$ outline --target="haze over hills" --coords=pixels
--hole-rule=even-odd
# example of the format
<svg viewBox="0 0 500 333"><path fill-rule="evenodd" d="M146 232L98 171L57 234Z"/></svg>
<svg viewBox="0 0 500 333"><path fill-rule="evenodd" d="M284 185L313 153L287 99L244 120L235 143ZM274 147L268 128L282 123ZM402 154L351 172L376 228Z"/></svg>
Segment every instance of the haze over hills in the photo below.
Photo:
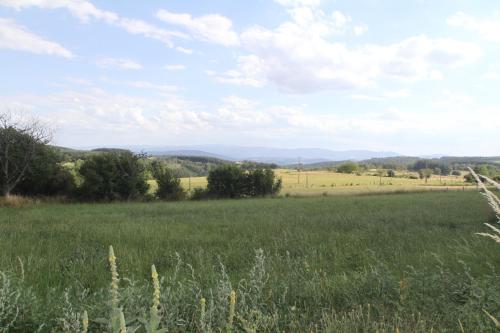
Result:
<svg viewBox="0 0 500 333"><path fill-rule="evenodd" d="M122 148L129 149L135 152L144 152L156 156L201 156L218 158L233 161L240 161L245 160L266 163L275 163L281 165L295 164L300 160L303 164L333 161L338 161L349 160L358 161L375 158L400 156L400 154L393 152L361 150L350 150L340 151L318 148L282 148L251 146L213 145L193 145L191 146L122 146L116 148Z"/></svg>

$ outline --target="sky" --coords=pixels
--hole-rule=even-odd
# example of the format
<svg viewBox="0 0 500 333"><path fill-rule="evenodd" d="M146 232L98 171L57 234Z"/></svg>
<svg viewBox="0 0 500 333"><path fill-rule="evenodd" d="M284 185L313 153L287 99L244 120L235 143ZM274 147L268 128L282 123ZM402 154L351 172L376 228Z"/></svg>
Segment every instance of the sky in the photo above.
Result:
<svg viewBox="0 0 500 333"><path fill-rule="evenodd" d="M396 152L407 155L445 154L450 155L500 155L500 2L496 0L356 0L222 0L200 1L174 0L154 1L0 0L0 110L38 117L55 129L54 144L72 147L142 145L184 145L215 144L293 148L315 147L336 150L364 149Z"/></svg>

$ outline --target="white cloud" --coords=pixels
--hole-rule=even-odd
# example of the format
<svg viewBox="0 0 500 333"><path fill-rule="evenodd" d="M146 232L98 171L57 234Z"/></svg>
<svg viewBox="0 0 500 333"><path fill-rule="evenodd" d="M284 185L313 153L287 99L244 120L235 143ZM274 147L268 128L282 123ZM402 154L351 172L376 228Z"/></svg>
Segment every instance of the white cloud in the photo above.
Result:
<svg viewBox="0 0 500 333"><path fill-rule="evenodd" d="M429 106L429 111L388 109L381 111L336 114L310 112L306 106L263 105L257 101L232 95L222 99L219 106L207 112L197 103L172 95L147 98L106 92L100 89L89 89L81 91L67 90L46 95L26 94L11 96L0 96L0 106L32 112L44 120L51 121L58 129L56 142L66 145L109 145L146 144L153 142L184 144L204 142L219 143L230 141L237 145L251 141L258 145L265 145L271 140L276 145L297 144L296 137L308 138L303 144L312 145L319 144L323 146L374 149L394 149L395 145L428 153L430 143L434 152L442 151L484 154L494 154L490 143L498 140L497 125L500 121L500 109L477 108L470 104L462 108L457 108L456 103L463 103L464 99L451 97L454 103L441 103ZM445 91L441 94L444 99L455 94Z"/></svg>
<svg viewBox="0 0 500 333"><path fill-rule="evenodd" d="M482 75L482 79L487 80L499 80L500 78L500 72L490 71L488 72L487 72Z"/></svg>
<svg viewBox="0 0 500 333"><path fill-rule="evenodd" d="M466 14L462 12L458 12L453 15L446 20L449 26L455 27L459 27L477 34L482 38L489 41L500 43L500 19L480 19Z"/></svg>
<svg viewBox="0 0 500 333"><path fill-rule="evenodd" d="M198 17L194 17L190 14L184 13L175 13L162 9L155 14L159 19L167 23L184 27L190 32L193 37L201 40L227 46L235 46L239 44L238 35L232 29L232 21L226 17L216 14L205 15Z"/></svg>
<svg viewBox="0 0 500 333"><path fill-rule="evenodd" d="M97 8L91 3L87 1L63 0L2 0L0 5L7 6L19 10L35 6L40 8L53 10L63 8L67 9L72 15L76 17L82 22L86 23L91 19L103 20L108 23L116 22L119 16L115 13L110 11L104 11Z"/></svg>
<svg viewBox="0 0 500 333"><path fill-rule="evenodd" d="M27 8L34 7L51 10L60 9L66 9L74 16L78 18L83 23L88 23L91 19L105 22L108 24L119 27L134 35L142 35L145 37L159 40L169 47L174 48L172 40L174 37L181 38L188 38L185 34L179 32L162 29L141 20L121 17L115 12L102 10L94 6L91 2L84 0L1 0L0 5L20 10Z"/></svg>
<svg viewBox="0 0 500 333"><path fill-rule="evenodd" d="M178 71L185 70L186 68L186 66L181 64L173 64L169 65L165 65L163 68L166 70L171 71Z"/></svg>
<svg viewBox="0 0 500 333"><path fill-rule="evenodd" d="M364 34L368 31L368 26L364 24L359 24L361 25L356 25L353 29L354 35L359 36L363 35Z"/></svg>
<svg viewBox="0 0 500 333"><path fill-rule="evenodd" d="M368 87L374 85L379 78L390 78L406 81L413 81L429 79L433 80L442 78L441 70L475 62L482 54L480 47L472 43L463 42L448 38L430 38L424 35L409 37L400 42L387 45L366 44L352 49L340 42L330 41L329 37L352 29L350 17L339 12L335 12L330 19L321 11L301 7L290 10L292 20L283 23L273 30L258 26L250 27L240 35L241 45L250 55L238 57L238 64L236 68L225 73L220 77L218 81L242 85L261 86L270 81L283 91L294 93L307 93L330 89L339 90Z"/></svg>
<svg viewBox="0 0 500 333"><path fill-rule="evenodd" d="M238 70L230 70L216 77L216 79L218 82L244 86L261 87L265 84L266 80L265 77L265 73L261 59L254 55L247 56L240 56L238 59ZM216 73L212 71L206 71L207 75L212 76L216 75Z"/></svg>
<svg viewBox="0 0 500 333"><path fill-rule="evenodd" d="M192 54L193 52L193 50L188 48L180 47L175 47L176 50L183 53L188 54Z"/></svg>
<svg viewBox="0 0 500 333"><path fill-rule="evenodd" d="M155 91L164 95L168 95L170 96L175 93L179 91L178 87L174 85L170 85L158 84L147 81L125 81L115 80L104 78L101 80L106 83L110 83L114 84L121 85L148 90Z"/></svg>
<svg viewBox="0 0 500 333"><path fill-rule="evenodd" d="M388 90L378 95L356 94L351 95L352 100L353 99L359 100L376 101L382 101L390 99L399 99L406 98L411 96L411 92L407 89L400 89L398 90Z"/></svg>
<svg viewBox="0 0 500 333"><path fill-rule="evenodd" d="M129 59L118 58L114 58L106 57L108 58L103 58L99 59L96 63L99 67L104 68L118 69L127 70L138 70L143 68L144 67L140 64L134 61Z"/></svg>
<svg viewBox="0 0 500 333"><path fill-rule="evenodd" d="M290 7L299 7L303 6L312 7L316 7L320 5L322 1L323 0L273 0L277 3L283 6Z"/></svg>
<svg viewBox="0 0 500 333"><path fill-rule="evenodd" d="M38 54L42 54L60 56L66 58L72 58L74 54L59 44L48 40L29 31L24 26L18 25L14 20L0 18L0 48L29 52Z"/></svg>
<svg viewBox="0 0 500 333"><path fill-rule="evenodd" d="M449 90L444 90L441 92L441 96L433 101L432 105L436 108L451 110L464 110L469 109L471 104L473 100L470 96L462 94L455 93Z"/></svg>

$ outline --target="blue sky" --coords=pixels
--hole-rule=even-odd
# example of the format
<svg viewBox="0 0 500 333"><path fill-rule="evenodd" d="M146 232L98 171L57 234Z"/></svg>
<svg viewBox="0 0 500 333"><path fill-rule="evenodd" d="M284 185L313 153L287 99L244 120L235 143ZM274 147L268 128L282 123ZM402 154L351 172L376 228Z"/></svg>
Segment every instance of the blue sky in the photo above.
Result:
<svg viewBox="0 0 500 333"><path fill-rule="evenodd" d="M55 144L74 147L130 145L171 145L222 144L277 147L318 147L336 150L363 149L394 151L405 154L500 155L500 97L497 90L500 80L500 5L498 1L428 0L389 1L379 0L277 0L147 1L0 0L0 108L41 118L56 129Z"/></svg>

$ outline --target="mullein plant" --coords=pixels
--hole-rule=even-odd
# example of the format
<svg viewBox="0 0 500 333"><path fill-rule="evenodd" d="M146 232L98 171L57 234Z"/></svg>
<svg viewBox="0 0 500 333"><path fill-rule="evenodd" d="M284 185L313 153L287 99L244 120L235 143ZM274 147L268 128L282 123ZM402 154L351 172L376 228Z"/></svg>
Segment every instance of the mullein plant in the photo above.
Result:
<svg viewBox="0 0 500 333"><path fill-rule="evenodd" d="M236 293L233 289L230 294L229 314L227 326L227 333L231 333L233 330L233 323L235 315L236 297Z"/></svg>
<svg viewBox="0 0 500 333"><path fill-rule="evenodd" d="M117 269L116 259L112 245L109 248L108 260L109 264L111 273L110 296L110 303L111 307L110 320L111 331L114 333L122 333L123 329L121 321L123 314L119 306L119 293L118 289L119 285L119 277Z"/></svg>
<svg viewBox="0 0 500 333"><path fill-rule="evenodd" d="M470 172L475 179L479 187L482 191L482 193L486 198L490 206L496 214L497 220L500 225L500 209L499 205L500 203L500 199L492 192L488 190L488 189L481 180L479 176L476 174L472 168L468 168ZM493 233L476 233L479 235L491 238L500 244L500 229L497 227L489 223L484 224L491 229Z"/></svg>
<svg viewBox="0 0 500 333"><path fill-rule="evenodd" d="M206 333L211 332L206 322L206 300L203 296L200 300L200 319L199 326L201 330L201 332Z"/></svg>
<svg viewBox="0 0 500 333"><path fill-rule="evenodd" d="M145 326L148 333L162 333L167 332L166 328L159 329L160 317L159 312L161 291L160 290L160 284L157 271L154 265L151 266L151 275L153 286L153 294L152 305L150 309L150 316L149 325Z"/></svg>

